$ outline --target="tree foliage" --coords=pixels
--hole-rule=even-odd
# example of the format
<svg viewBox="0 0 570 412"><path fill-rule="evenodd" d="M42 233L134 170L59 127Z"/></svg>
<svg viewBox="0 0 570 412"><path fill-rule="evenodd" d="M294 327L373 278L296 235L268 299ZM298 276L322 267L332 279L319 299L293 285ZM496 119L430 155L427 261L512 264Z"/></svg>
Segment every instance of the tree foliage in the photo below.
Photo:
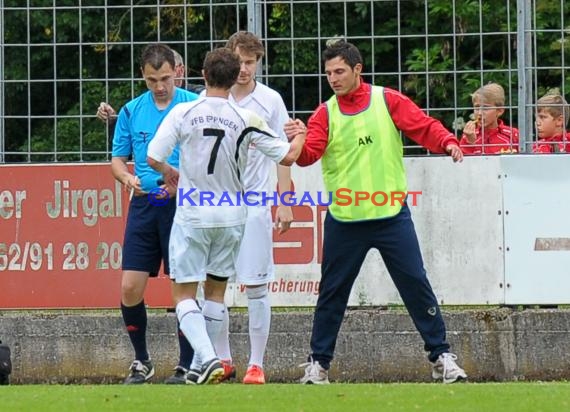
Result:
<svg viewBox="0 0 570 412"><path fill-rule="evenodd" d="M108 101L117 109L144 89L138 65L138 55L146 43L159 41L168 43L185 57L190 79L199 80L203 55L212 48L223 45L229 35L239 29L247 29L247 1L232 2L163 0L158 7L156 0L95 0L79 7L79 0L58 0L54 9L52 0L5 0L3 9L4 77L5 151L21 154L6 156L6 161L84 161L109 159L110 143L105 127L94 118L99 101ZM332 94L322 74L320 55L327 38L342 36L359 46L364 58L365 80L401 90L451 129L471 112L471 93L483 84L494 80L503 85L507 95L506 121L516 123L518 98L517 35L517 1L483 2L476 0L411 0L406 2L390 1L262 2L262 32L268 48L263 75L268 84L281 92L289 109L305 119L319 103ZM570 75L563 69L569 66L568 27L561 27L561 22L570 21L570 9L558 0L537 1L532 21L532 64L533 100L555 87L570 91Z"/></svg>

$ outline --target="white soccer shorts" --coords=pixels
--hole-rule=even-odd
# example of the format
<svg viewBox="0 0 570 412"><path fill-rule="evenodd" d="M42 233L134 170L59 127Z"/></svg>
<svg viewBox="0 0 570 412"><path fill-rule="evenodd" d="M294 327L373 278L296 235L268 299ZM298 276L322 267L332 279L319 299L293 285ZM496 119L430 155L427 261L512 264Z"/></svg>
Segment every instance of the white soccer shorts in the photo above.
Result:
<svg viewBox="0 0 570 412"><path fill-rule="evenodd" d="M270 208L265 206L248 206L247 211L247 220L237 262L237 277L230 279L235 282L236 278L238 283L251 286L260 285L273 281L274 277L273 244L273 226Z"/></svg>
<svg viewBox="0 0 570 412"><path fill-rule="evenodd" d="M210 274L224 278L235 276L236 270L237 257L245 225L217 228L195 228L190 225L181 225L174 222L171 230L169 246L170 277L177 283L184 283L206 281L206 274Z"/></svg>

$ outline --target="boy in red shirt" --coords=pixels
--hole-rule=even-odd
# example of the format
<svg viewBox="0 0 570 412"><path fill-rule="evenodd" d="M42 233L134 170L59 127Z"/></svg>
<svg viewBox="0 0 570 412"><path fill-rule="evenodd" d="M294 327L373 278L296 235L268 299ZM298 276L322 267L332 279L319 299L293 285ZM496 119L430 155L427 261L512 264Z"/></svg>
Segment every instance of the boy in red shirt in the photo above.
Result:
<svg viewBox="0 0 570 412"><path fill-rule="evenodd" d="M570 114L564 97L557 93L555 94L548 94L537 100L536 125L538 136L538 140L533 146L533 153L570 153L570 132L565 132L565 126L568 122Z"/></svg>
<svg viewBox="0 0 570 412"><path fill-rule="evenodd" d="M460 142L460 146L464 154L471 155L514 153L518 152L519 133L517 128L506 126L500 118L504 112L505 96L504 89L498 83L490 83L481 87L472 94L472 99L474 110L473 120L468 121L463 130L463 134Z"/></svg>

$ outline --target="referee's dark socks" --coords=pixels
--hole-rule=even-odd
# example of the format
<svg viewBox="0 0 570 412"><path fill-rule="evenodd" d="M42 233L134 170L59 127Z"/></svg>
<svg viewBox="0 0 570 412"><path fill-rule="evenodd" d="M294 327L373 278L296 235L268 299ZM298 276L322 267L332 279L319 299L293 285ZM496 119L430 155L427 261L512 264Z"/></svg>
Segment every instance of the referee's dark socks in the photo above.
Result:
<svg viewBox="0 0 570 412"><path fill-rule="evenodd" d="M126 306L121 303L121 310L123 319L132 344L135 351L135 359L143 361L149 359L146 342L147 317L147 313L144 300L134 306Z"/></svg>
<svg viewBox="0 0 570 412"><path fill-rule="evenodd" d="M177 331L179 343L180 352L180 356L178 365L183 367L189 370L194 355L194 351L192 347L185 336L180 328L179 322L177 320L177 327L178 327Z"/></svg>

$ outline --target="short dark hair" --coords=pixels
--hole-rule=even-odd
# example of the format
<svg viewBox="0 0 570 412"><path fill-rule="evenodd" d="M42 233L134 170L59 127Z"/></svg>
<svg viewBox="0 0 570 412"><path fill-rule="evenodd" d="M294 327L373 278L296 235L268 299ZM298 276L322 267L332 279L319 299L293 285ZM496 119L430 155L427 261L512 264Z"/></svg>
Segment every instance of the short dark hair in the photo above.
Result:
<svg viewBox="0 0 570 412"><path fill-rule="evenodd" d="M158 43L153 43L146 46L143 50L140 57L140 65L142 70L148 63L152 67L157 70L161 68L166 61L170 65L173 70L176 66L174 53L170 47L164 44Z"/></svg>
<svg viewBox="0 0 570 412"><path fill-rule="evenodd" d="M330 60L339 57L343 60L353 69L358 63L363 64L362 56L358 48L353 44L348 42L343 39L336 39L327 41L326 47L322 54L323 64Z"/></svg>
<svg viewBox="0 0 570 412"><path fill-rule="evenodd" d="M222 47L213 50L207 53L203 62L204 76L208 86L213 87L227 89L231 88L238 78L240 70L240 61L238 56L230 49L226 47Z"/></svg>

